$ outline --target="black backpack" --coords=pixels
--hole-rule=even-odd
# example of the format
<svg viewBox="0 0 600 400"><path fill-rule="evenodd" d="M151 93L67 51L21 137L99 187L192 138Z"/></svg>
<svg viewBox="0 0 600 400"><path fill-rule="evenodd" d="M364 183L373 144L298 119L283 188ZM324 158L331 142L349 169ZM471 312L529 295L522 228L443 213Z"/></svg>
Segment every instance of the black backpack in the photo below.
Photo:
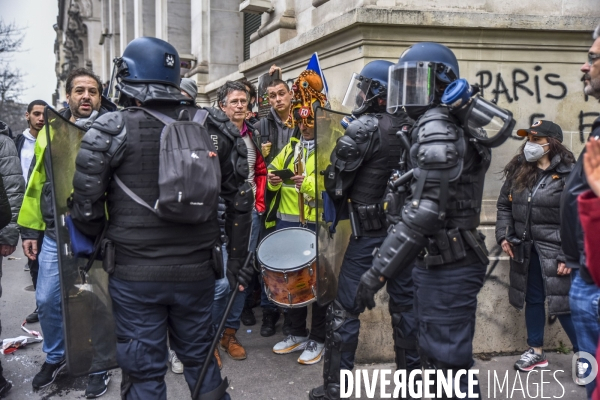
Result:
<svg viewBox="0 0 600 400"><path fill-rule="evenodd" d="M159 169L158 183L159 187L159 196L153 208L132 191L120 180L116 174L113 177L118 186L137 203L156 214L161 219L173 222L188 224L196 224L204 222L215 216L218 205L218 199L221 183L221 174L219 161L216 150L205 127L207 112L201 109L197 110L192 120L175 120L157 111L139 107L131 107L143 111L151 115L165 124L160 136Z"/></svg>

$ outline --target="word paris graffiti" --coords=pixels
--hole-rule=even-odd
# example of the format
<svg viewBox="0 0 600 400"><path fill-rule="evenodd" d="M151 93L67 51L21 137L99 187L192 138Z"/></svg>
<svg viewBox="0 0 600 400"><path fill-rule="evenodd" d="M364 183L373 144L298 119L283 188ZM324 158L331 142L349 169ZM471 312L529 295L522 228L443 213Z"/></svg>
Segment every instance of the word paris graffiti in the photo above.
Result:
<svg viewBox="0 0 600 400"><path fill-rule="evenodd" d="M492 95L494 103L502 97L509 103L522 101L529 102L535 99L535 103L540 104L544 101L560 101L566 98L568 91L567 85L562 81L559 74L543 71L542 67L538 65L530 72L520 68L514 68L508 77L500 72L494 74L488 70L481 70L476 73L477 80L480 86L482 96L489 99ZM577 116L581 144L585 141L584 131L589 131L595 118L600 117L600 112L585 112L581 109ZM529 116L529 126L535 121L546 117L544 113L534 113ZM585 101L589 100L588 96L584 95Z"/></svg>

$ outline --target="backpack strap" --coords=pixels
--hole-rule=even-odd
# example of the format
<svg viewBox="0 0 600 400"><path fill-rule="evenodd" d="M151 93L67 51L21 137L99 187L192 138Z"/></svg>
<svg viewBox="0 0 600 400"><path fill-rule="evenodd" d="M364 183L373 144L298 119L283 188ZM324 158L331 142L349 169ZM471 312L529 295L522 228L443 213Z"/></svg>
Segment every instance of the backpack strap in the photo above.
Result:
<svg viewBox="0 0 600 400"><path fill-rule="evenodd" d="M209 112L204 109L198 109L194 115L192 121L204 126L207 118L208 117L208 113Z"/></svg>
<svg viewBox="0 0 600 400"><path fill-rule="evenodd" d="M168 125L176 121L172 118L158 111L149 109L144 107L131 107L128 109L135 109L140 110L149 114L163 123L163 124Z"/></svg>
<svg viewBox="0 0 600 400"><path fill-rule="evenodd" d="M113 178L119 187L133 200L138 204L144 207L152 212L152 213L157 214L156 210L150 206L122 182L119 177L115 174L114 173Z"/></svg>

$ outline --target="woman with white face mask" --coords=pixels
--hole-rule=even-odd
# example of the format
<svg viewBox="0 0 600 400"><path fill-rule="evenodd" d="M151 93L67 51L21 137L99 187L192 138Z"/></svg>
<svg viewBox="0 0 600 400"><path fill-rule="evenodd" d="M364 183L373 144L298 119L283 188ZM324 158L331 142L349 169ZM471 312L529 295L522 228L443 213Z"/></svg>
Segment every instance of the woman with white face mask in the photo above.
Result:
<svg viewBox="0 0 600 400"><path fill-rule="evenodd" d="M575 161L573 154L562 144L563 134L559 125L543 120L534 123L531 128L518 130L517 135L528 138L515 157L505 166L503 173L505 180L497 204L496 241L510 258L510 276L509 303L520 310L525 309L528 349L515 364L515 368L524 371L546 367L549 363L543 350L544 329L546 317L545 308L546 298L550 315L557 315L576 352L578 348L569 308L570 270L565 266L560 237L560 198L566 181Z"/></svg>

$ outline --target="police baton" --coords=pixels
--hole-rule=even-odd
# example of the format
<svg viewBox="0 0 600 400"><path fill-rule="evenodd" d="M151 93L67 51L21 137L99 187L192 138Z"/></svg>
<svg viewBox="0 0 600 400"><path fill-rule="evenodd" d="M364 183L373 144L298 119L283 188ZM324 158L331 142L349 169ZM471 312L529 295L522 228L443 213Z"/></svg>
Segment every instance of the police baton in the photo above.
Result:
<svg viewBox="0 0 600 400"><path fill-rule="evenodd" d="M203 364L199 377L195 385L192 396L192 400L203 400L201 396L199 399L199 392L206 375L210 361L220 337L220 333L223 330L227 317L231 310L236 297L239 291L238 289L240 284L237 280L235 286L217 330L210 347L204 363ZM241 269L247 268L253 257L253 252L249 252ZM223 382L227 382L227 378L223 378Z"/></svg>

